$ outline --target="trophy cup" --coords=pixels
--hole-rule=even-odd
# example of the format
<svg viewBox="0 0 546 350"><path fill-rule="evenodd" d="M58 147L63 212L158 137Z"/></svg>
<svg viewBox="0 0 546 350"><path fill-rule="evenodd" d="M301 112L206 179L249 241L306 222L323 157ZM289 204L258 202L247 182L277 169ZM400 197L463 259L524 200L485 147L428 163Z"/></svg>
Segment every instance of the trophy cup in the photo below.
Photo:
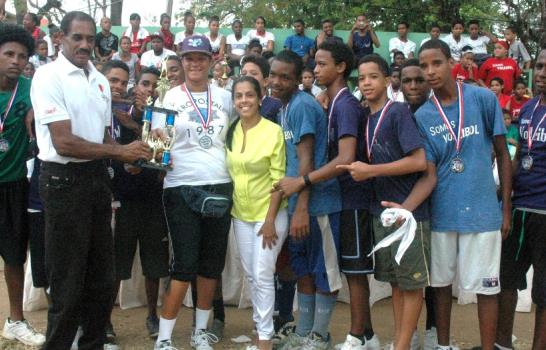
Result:
<svg viewBox="0 0 546 350"><path fill-rule="evenodd" d="M152 97L147 98L147 105L144 111L141 140L149 145L152 150L152 159L149 161L141 160L137 162L138 166L164 171L172 170L170 152L175 140L176 134L175 125L175 119L178 112L170 109L163 108L163 99L166 93L170 88L170 84L167 78L167 73L166 64L164 60L162 67L160 78L156 90L158 97L154 106ZM155 137L151 132L152 124L152 120L164 121L164 124L160 126L167 138ZM159 161L156 159L161 153L161 157Z"/></svg>

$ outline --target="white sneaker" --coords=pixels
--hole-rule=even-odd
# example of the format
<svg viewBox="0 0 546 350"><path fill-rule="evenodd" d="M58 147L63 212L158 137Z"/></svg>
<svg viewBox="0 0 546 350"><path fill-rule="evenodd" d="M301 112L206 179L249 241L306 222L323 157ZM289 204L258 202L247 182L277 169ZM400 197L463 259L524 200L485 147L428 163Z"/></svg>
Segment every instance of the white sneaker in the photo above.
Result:
<svg viewBox="0 0 546 350"><path fill-rule="evenodd" d="M173 348L171 340L166 339L159 342L156 342L154 346L154 350L179 350L174 347Z"/></svg>
<svg viewBox="0 0 546 350"><path fill-rule="evenodd" d="M424 343L423 350L434 350L437 344L437 330L435 327L431 327L431 329L425 330Z"/></svg>
<svg viewBox="0 0 546 350"><path fill-rule="evenodd" d="M113 343L106 343L105 345L104 343L103 349L106 350L119 350L119 349L118 345L117 345Z"/></svg>
<svg viewBox="0 0 546 350"><path fill-rule="evenodd" d="M253 346L247 346L245 350L259 350L259 348L255 345L251 345Z"/></svg>
<svg viewBox="0 0 546 350"><path fill-rule="evenodd" d="M213 343L213 344L218 342L218 338L213 334L204 330L196 330L191 337L190 345L197 350L213 350L213 347L209 344Z"/></svg>
<svg viewBox="0 0 546 350"><path fill-rule="evenodd" d="M413 334L412 337L410 344L410 350L419 350L420 348L420 342L419 333L417 329L416 329Z"/></svg>
<svg viewBox="0 0 546 350"><path fill-rule="evenodd" d="M311 332L303 345L299 350L327 350L331 348L331 337L329 334L327 339L322 337L322 336L315 332Z"/></svg>
<svg viewBox="0 0 546 350"><path fill-rule="evenodd" d="M5 322L2 334L3 337L9 340L16 340L26 345L33 346L40 346L44 344L45 340L45 336L37 331L29 324L27 320L24 320L12 322L8 318Z"/></svg>
<svg viewBox="0 0 546 350"><path fill-rule="evenodd" d="M349 334L348 334L344 343L340 344L337 344L335 347L336 350L366 350L366 348L365 344L363 344L361 340Z"/></svg>
<svg viewBox="0 0 546 350"><path fill-rule="evenodd" d="M380 341L377 335L375 333L371 339L366 339L365 344L365 349L368 350L381 350L381 346Z"/></svg>

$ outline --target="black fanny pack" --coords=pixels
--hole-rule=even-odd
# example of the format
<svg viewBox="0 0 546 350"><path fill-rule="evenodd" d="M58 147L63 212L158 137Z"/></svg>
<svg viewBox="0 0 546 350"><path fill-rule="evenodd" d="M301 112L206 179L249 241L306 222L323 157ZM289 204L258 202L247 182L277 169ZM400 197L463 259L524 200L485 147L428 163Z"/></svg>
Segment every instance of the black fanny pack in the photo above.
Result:
<svg viewBox="0 0 546 350"><path fill-rule="evenodd" d="M230 196L211 192L199 187L189 186L181 186L181 193L188 206L195 212L200 214L204 217L219 218L224 216L231 207L232 200Z"/></svg>

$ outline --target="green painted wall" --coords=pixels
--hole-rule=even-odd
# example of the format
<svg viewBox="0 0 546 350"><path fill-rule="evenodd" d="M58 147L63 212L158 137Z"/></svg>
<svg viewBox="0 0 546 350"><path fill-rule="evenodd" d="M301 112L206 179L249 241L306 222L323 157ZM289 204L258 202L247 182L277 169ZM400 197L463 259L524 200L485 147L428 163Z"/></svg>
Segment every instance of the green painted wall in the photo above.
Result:
<svg viewBox="0 0 546 350"><path fill-rule="evenodd" d="M275 52L282 50L285 39L294 33L292 29L274 29L268 28L267 30L273 33L275 37ZM388 43L389 39L396 36L397 32L376 32L380 41L381 45L379 49L375 49L375 52L386 58L388 57ZM417 44L417 49L419 49L419 44L424 38L429 37L429 33L410 33L408 38ZM116 26L112 28L112 32L120 37L126 27ZM339 30L334 33L346 41L350 32ZM305 34L313 40L320 31L308 29ZM233 34L231 28L221 28L220 32L225 35ZM151 33L159 31L159 27L143 27ZM183 30L183 27L175 28L174 27L170 30L175 34ZM195 28L196 32L204 33L208 31L208 28ZM242 31L244 35L252 28L246 28Z"/></svg>

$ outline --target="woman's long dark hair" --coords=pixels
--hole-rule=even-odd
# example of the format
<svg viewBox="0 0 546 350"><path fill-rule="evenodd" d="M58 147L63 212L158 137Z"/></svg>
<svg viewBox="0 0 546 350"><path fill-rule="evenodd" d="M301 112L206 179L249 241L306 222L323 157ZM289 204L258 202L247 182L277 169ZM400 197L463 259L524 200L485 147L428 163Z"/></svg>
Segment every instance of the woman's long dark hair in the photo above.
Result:
<svg viewBox="0 0 546 350"><path fill-rule="evenodd" d="M262 98L262 94L260 85L258 81L254 78L250 76L242 76L235 80L232 87L232 100L234 100L235 94L236 86L241 83L246 82L250 83L253 87L259 100L263 99ZM232 150L232 144L234 131L236 127L240 120L239 115L231 124L228 129L226 136L226 145L230 152Z"/></svg>

